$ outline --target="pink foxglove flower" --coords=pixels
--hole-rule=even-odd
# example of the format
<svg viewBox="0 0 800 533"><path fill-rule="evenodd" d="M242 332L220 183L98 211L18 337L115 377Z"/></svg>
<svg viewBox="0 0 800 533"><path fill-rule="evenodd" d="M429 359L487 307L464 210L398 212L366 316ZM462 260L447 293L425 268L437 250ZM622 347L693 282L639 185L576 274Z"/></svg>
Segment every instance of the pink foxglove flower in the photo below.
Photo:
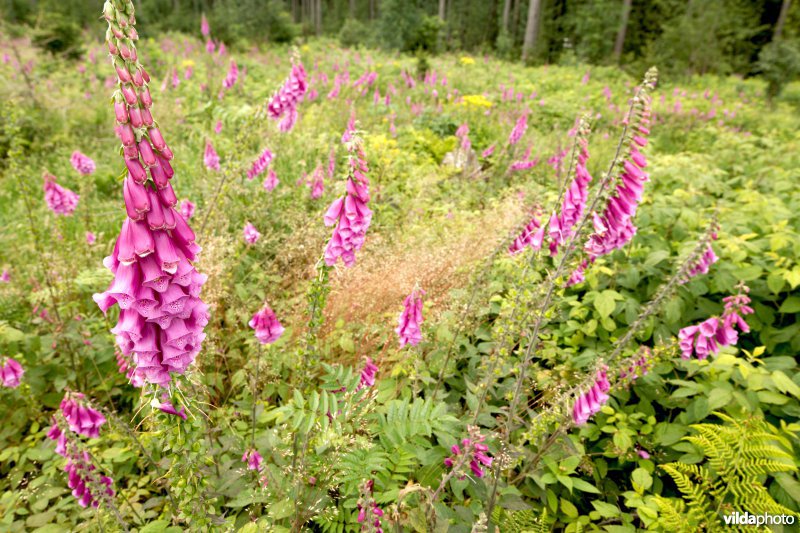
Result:
<svg viewBox="0 0 800 533"><path fill-rule="evenodd" d="M9 269L4 269L2 273L1 275L0 273L0 282L5 283L9 283L11 278L10 274L8 270Z"/></svg>
<svg viewBox="0 0 800 533"><path fill-rule="evenodd" d="M509 253L512 255L518 254L526 248L524 247L530 247L534 250L539 250L543 243L545 228L540 222L537 216L534 215L531 220L521 233L509 247Z"/></svg>
<svg viewBox="0 0 800 533"><path fill-rule="evenodd" d="M55 176L45 173L44 176L44 184L45 200L51 211L56 214L66 216L71 215L77 207L79 196L72 191L57 184Z"/></svg>
<svg viewBox="0 0 800 533"><path fill-rule="evenodd" d="M707 274L711 265L717 261L718 257L716 256L710 243L709 243L705 251L696 263L691 267L687 273L687 279L682 281L683 284L690 278L694 277L700 274Z"/></svg>
<svg viewBox="0 0 800 533"><path fill-rule="evenodd" d="M408 344L415 346L422 340L422 334L420 328L423 321L422 311L423 305L422 297L426 292L420 289L415 289L404 299L404 308L399 317L396 332L399 336L400 348Z"/></svg>
<svg viewBox="0 0 800 533"><path fill-rule="evenodd" d="M70 159L71 164L80 174L89 175L95 172L96 167L95 163L92 159L78 151L74 151Z"/></svg>
<svg viewBox="0 0 800 533"><path fill-rule="evenodd" d="M333 179L335 174L336 159L335 148L332 146L329 155L327 170L327 174L329 179Z"/></svg>
<svg viewBox="0 0 800 533"><path fill-rule="evenodd" d="M322 166L318 164L312 175L310 184L311 188L311 198L316 199L320 198L323 194L324 190L323 173Z"/></svg>
<svg viewBox="0 0 800 533"><path fill-rule="evenodd" d="M161 397L161 401L155 400L153 406L163 412L172 415L177 416L184 420L188 419L184 407L181 407L180 410L176 410L176 409L170 400L168 394L162 393Z"/></svg>
<svg viewBox="0 0 800 533"><path fill-rule="evenodd" d="M261 235L252 223L247 223L243 230L244 240L249 244L255 244L259 240Z"/></svg>
<svg viewBox="0 0 800 533"><path fill-rule="evenodd" d="M573 422L578 426L585 424L593 415L600 411L603 405L608 401L609 397L606 393L610 390L610 383L608 382L606 368L600 370L596 376L593 384L589 390L578 395L572 411Z"/></svg>
<svg viewBox="0 0 800 533"><path fill-rule="evenodd" d="M637 230L632 221L643 194L644 185L650 178L643 170L648 163L640 150L648 143L646 137L649 133L647 126L650 120L650 96L641 96L645 104L638 128L633 137L628 158L623 162L621 178L602 215L593 214L594 231L587 241L585 248L588 255L592 258L607 254L616 249L620 249L632 239Z"/></svg>
<svg viewBox="0 0 800 533"><path fill-rule="evenodd" d="M493 459L488 453L488 446L484 443L485 437L477 432L477 428L470 428L470 437L462 439L460 447L457 443L451 447L452 455L444 460L444 464L449 468L453 468L459 460L459 456L465 456L469 462L470 469L475 476L479 478L484 477L485 473L483 467L487 467L492 465ZM461 480L465 477L461 475Z"/></svg>
<svg viewBox="0 0 800 533"><path fill-rule="evenodd" d="M278 340L284 331L284 329L273 310L265 303L263 307L253 316L249 322L249 326L255 330L255 335L261 344L271 344Z"/></svg>
<svg viewBox="0 0 800 533"><path fill-rule="evenodd" d="M208 38L206 42L206 50L208 54L212 54L216 51L216 46L213 40L209 38Z"/></svg>
<svg viewBox="0 0 800 533"><path fill-rule="evenodd" d="M522 159L512 162L509 168L510 171L515 171L528 170L533 167L537 165L539 161L538 157L531 159L532 145L529 145Z"/></svg>
<svg viewBox="0 0 800 533"><path fill-rule="evenodd" d="M492 144L491 146L486 149L482 152L481 157L485 159L489 157L494 153L496 144Z"/></svg>
<svg viewBox="0 0 800 533"><path fill-rule="evenodd" d="M375 378L377 373L379 369L377 365L374 364L371 358L367 357L365 363L365 365L361 372L360 382L358 388L359 389L364 388L368 388L374 386L375 382Z"/></svg>
<svg viewBox="0 0 800 533"><path fill-rule="evenodd" d="M354 110L351 114L345 129L341 138L341 142L344 143L351 141L355 132L355 128L356 120L355 113Z"/></svg>
<svg viewBox="0 0 800 533"><path fill-rule="evenodd" d="M213 146L210 141L207 141L204 152L204 164L208 169L218 171L220 170L220 159Z"/></svg>
<svg viewBox="0 0 800 533"><path fill-rule="evenodd" d="M210 27L207 19L205 15L203 13L201 16L201 33L203 37L208 37L210 34Z"/></svg>
<svg viewBox="0 0 800 533"><path fill-rule="evenodd" d="M564 246L574 234L576 224L583 216L588 197L588 188L592 178L586 166L589 155L588 150L588 143L584 135L577 140L579 148L575 169L575 176L566 192L562 201L560 214L553 213L550 219L548 227L548 234L550 238L550 251L552 255L556 254L559 246Z"/></svg>
<svg viewBox="0 0 800 533"><path fill-rule="evenodd" d="M227 90L232 88L237 82L239 77L239 71L238 66L235 61L232 59L229 66L229 70L227 74L222 83L224 88Z"/></svg>
<svg viewBox="0 0 800 533"><path fill-rule="evenodd" d="M469 128L467 122L461 124L456 131L455 135L460 141L460 147L462 151L466 151L470 150L471 146L471 142L469 138Z"/></svg>
<svg viewBox="0 0 800 533"><path fill-rule="evenodd" d="M263 184L264 189L268 192L270 192L276 188L279 183L279 181L275 172L273 169L270 169L267 176L264 181Z"/></svg>
<svg viewBox="0 0 800 533"><path fill-rule="evenodd" d="M273 120L283 119L279 125L279 129L285 132L291 130L297 118L297 107L307 90L308 86L305 70L301 62L297 61L293 65L289 76L272 98L268 104L268 114Z"/></svg>
<svg viewBox="0 0 800 533"><path fill-rule="evenodd" d="M20 364L14 359L9 357L5 359L5 361L0 364L0 384L5 387L11 388L15 388L19 386L21 378L24 374L24 370Z"/></svg>
<svg viewBox="0 0 800 533"><path fill-rule="evenodd" d="M718 353L720 347L738 344L738 334L737 329L743 333L750 332L749 327L742 315L752 314L754 310L749 306L750 299L746 294L750 289L743 287L744 293L724 298L725 307L721 317L712 317L697 325L689 326L679 330L679 344L683 359L690 359L693 354L700 359L706 359L708 355Z"/></svg>
<svg viewBox="0 0 800 533"><path fill-rule="evenodd" d="M92 232L86 232L85 238L88 245L93 245L96 241L96 237L94 233Z"/></svg>
<svg viewBox="0 0 800 533"><path fill-rule="evenodd" d="M101 501L113 497L115 493L111 487L113 483L111 477L96 474L95 467L91 462L91 456L84 450L77 459L74 455L68 458L64 469L68 476L68 487L72 489L72 493L82 507L98 507ZM97 487L101 487L101 494L97 493Z"/></svg>
<svg viewBox="0 0 800 533"><path fill-rule="evenodd" d="M347 143L348 155L348 172L345 195L335 200L329 207L324 216L324 222L326 226L335 226L333 233L326 246L324 257L327 266L333 266L340 257L347 268L353 266L355 262L355 252L363 246L365 239L366 232L371 222L372 212L367 205L370 199L369 190L369 181L367 177L368 168L362 139L354 134L352 140Z"/></svg>
<svg viewBox="0 0 800 533"><path fill-rule="evenodd" d="M265 149L257 159L253 163L250 169L248 170L247 175L248 180L252 180L259 175L264 172L274 158L273 153L269 149Z"/></svg>
<svg viewBox="0 0 800 533"><path fill-rule="evenodd" d="M242 457L242 461L246 463L248 470L254 470L260 472L263 467L263 459L259 452L251 448L244 453Z"/></svg>
<svg viewBox="0 0 800 533"><path fill-rule="evenodd" d="M107 2L104 15L110 25L107 37L112 62L117 72L119 88L114 95L114 107L128 175L123 182L123 195L127 214L112 253L103 263L114 275L114 280L106 292L92 296L104 313L116 303L120 308L119 319L112 332L124 357L131 357L133 382L166 385L172 380L171 374L184 374L200 350L209 316L207 307L200 298L200 291L207 277L197 272L192 264L200 250L193 232L182 215L175 209L177 198L170 182L175 174L170 162L173 155L151 115L152 98L149 87L150 78L140 64L125 60L120 54L124 46L134 55L137 36L134 27L133 4L127 1L120 10L115 2ZM142 127L132 125L141 118Z"/></svg>
<svg viewBox="0 0 800 533"><path fill-rule="evenodd" d="M508 141L508 145L512 146L518 143L526 131L527 129L527 119L528 111L525 111L519 118L516 123L509 136Z"/></svg>
<svg viewBox="0 0 800 533"><path fill-rule="evenodd" d="M194 203L187 199L185 199L180 202L179 208L181 216L186 220L188 220L192 218L195 212L196 207Z"/></svg>
<svg viewBox="0 0 800 533"><path fill-rule="evenodd" d="M74 392L67 392L61 402L60 409L71 431L78 434L93 438L99 437L99 429L106 422L106 418L98 411L93 409L83 394Z"/></svg>
<svg viewBox="0 0 800 533"><path fill-rule="evenodd" d="M570 287L582 283L585 279L585 270L588 266L588 262L585 258L579 265L572 273L565 284L565 287Z"/></svg>
<svg viewBox="0 0 800 533"><path fill-rule="evenodd" d="M217 122L214 129L214 131L217 135L218 134L222 131L223 127L223 124L221 120Z"/></svg>

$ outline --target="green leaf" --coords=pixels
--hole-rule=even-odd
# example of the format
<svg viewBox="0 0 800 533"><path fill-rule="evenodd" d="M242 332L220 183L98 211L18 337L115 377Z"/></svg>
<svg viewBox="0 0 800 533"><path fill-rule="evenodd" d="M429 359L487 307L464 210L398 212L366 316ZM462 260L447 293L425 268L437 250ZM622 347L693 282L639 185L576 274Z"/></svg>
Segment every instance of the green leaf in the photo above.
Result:
<svg viewBox="0 0 800 533"><path fill-rule="evenodd" d="M785 284L784 273L780 271L772 271L767 277L767 285L770 291L777 295L782 289Z"/></svg>
<svg viewBox="0 0 800 533"><path fill-rule="evenodd" d="M653 480L652 476L648 471L641 467L639 467L632 472L631 477L633 484L634 489L637 493L642 494L643 492L651 487Z"/></svg>
<svg viewBox="0 0 800 533"><path fill-rule="evenodd" d="M561 497L560 502L560 506L561 510L567 517L572 518L577 518L579 514L577 509L575 505Z"/></svg>
<svg viewBox="0 0 800 533"><path fill-rule="evenodd" d="M618 507L614 505L605 502L599 501L591 501L592 505L600 515L604 518L612 518L620 515L620 511Z"/></svg>
<svg viewBox="0 0 800 533"><path fill-rule="evenodd" d="M578 478L572 478L573 485L575 489L585 492L600 494L600 491L593 485L582 479Z"/></svg>
<svg viewBox="0 0 800 533"><path fill-rule="evenodd" d="M784 472L779 472L774 474L773 474L779 485L791 496L793 500L800 501L800 483L792 476Z"/></svg>
<svg viewBox="0 0 800 533"><path fill-rule="evenodd" d="M632 440L628 434L620 431L618 431L612 438L614 445L622 451L626 451L628 449L632 446Z"/></svg>
<svg viewBox="0 0 800 533"><path fill-rule="evenodd" d="M147 524L140 529L140 533L162 533L170 526L170 522L166 520L157 520Z"/></svg>
<svg viewBox="0 0 800 533"><path fill-rule="evenodd" d="M782 303L779 309L780 313L788 314L800 312L800 296L790 296Z"/></svg>
<svg viewBox="0 0 800 533"><path fill-rule="evenodd" d="M604 290L594 299L594 306L600 316L604 318L609 317L614 310L616 305L616 300L621 299L621 295L613 290Z"/></svg>
<svg viewBox="0 0 800 533"><path fill-rule="evenodd" d="M294 503L292 499L287 498L270 506L269 511L270 515L273 519L278 520L285 518L291 515L294 511Z"/></svg>
<svg viewBox="0 0 800 533"><path fill-rule="evenodd" d="M800 400L800 387L785 374L779 370L775 370L771 375L774 384L781 392L791 394Z"/></svg>

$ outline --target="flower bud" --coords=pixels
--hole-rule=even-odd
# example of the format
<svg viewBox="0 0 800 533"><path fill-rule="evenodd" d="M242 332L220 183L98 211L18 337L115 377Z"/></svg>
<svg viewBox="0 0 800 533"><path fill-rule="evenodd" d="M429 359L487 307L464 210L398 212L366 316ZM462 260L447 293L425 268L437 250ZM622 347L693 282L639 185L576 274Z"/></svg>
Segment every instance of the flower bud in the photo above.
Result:
<svg viewBox="0 0 800 533"><path fill-rule="evenodd" d="M141 87L144 85L144 81L141 73L139 69L138 69L133 72L132 76L132 83L137 87Z"/></svg>
<svg viewBox="0 0 800 533"><path fill-rule="evenodd" d="M128 110L130 118L131 124L134 128L141 128L143 124L140 108L132 106Z"/></svg>
<svg viewBox="0 0 800 533"><path fill-rule="evenodd" d="M143 183L147 180L147 175L141 163L138 159L126 159L125 162L127 168L133 180L139 183Z"/></svg>
<svg viewBox="0 0 800 533"><path fill-rule="evenodd" d="M152 126L153 124L153 119L149 109L145 108L141 108L140 110L143 124L147 126Z"/></svg>
<svg viewBox="0 0 800 533"><path fill-rule="evenodd" d="M115 64L115 69L117 73L119 80L125 83L131 83L131 76L124 64L120 65Z"/></svg>
<svg viewBox="0 0 800 533"><path fill-rule="evenodd" d="M166 148L166 144L161 133L158 128L149 128L148 133L153 146L160 152Z"/></svg>
<svg viewBox="0 0 800 533"><path fill-rule="evenodd" d="M127 123L129 119L127 109L125 102L121 101L114 101L114 109L117 122L123 124Z"/></svg>
<svg viewBox="0 0 800 533"><path fill-rule="evenodd" d="M157 163L155 156L149 143L145 138L144 138L139 141L138 145L139 149L139 153L146 166L150 167L156 165Z"/></svg>
<svg viewBox="0 0 800 533"><path fill-rule="evenodd" d="M152 98L148 88L144 87L141 91L139 97L142 105L146 108L150 108L152 104ZM143 76L147 74L143 71Z"/></svg>
<svg viewBox="0 0 800 533"><path fill-rule="evenodd" d="M165 158L167 160L172 160L174 156L171 150L168 146L165 146L163 150L160 151L161 156Z"/></svg>
<svg viewBox="0 0 800 533"><path fill-rule="evenodd" d="M124 146L130 146L134 144L135 140L133 129L131 128L130 124L121 124L117 126L117 132Z"/></svg>
<svg viewBox="0 0 800 533"><path fill-rule="evenodd" d="M132 106L137 104L138 99L135 90L131 87L124 84L121 88L121 92L123 97L128 105Z"/></svg>

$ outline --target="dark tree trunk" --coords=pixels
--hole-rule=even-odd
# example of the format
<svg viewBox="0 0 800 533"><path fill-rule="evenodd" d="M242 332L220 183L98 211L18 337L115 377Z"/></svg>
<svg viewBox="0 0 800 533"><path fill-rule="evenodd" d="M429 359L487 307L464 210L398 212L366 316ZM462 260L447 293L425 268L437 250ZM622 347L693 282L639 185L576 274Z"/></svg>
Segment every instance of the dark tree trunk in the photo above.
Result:
<svg viewBox="0 0 800 533"><path fill-rule="evenodd" d="M791 6L791 0L783 0L779 16L774 29L773 40L776 41L781 38L783 28L785 24L788 13Z"/></svg>
<svg viewBox="0 0 800 533"><path fill-rule="evenodd" d="M541 7L541 0L530 0L522 52L522 61L525 62L527 60L535 46L538 38L539 28L539 22Z"/></svg>
<svg viewBox="0 0 800 533"><path fill-rule="evenodd" d="M632 4L632 0L623 0L623 4L622 15L619 28L616 36L613 54L615 63L619 63L622 55L630 14Z"/></svg>

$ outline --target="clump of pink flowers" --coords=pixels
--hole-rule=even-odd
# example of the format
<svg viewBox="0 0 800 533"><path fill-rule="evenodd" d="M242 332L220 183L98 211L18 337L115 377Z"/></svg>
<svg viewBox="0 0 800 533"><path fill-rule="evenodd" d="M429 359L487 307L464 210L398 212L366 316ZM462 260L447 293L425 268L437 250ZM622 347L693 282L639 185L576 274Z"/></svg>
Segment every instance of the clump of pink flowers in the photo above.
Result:
<svg viewBox="0 0 800 533"><path fill-rule="evenodd" d="M49 439L56 441L56 452L67 459L64 469L68 476L68 484L81 507L97 507L102 503L111 504L111 498L114 494L111 477L99 475L88 451L82 450L79 439L70 436L69 432L93 438L99 437L99 428L106 421L102 414L93 409L82 393L67 392L61 403L60 410L53 418L53 423L47 434Z"/></svg>
<svg viewBox="0 0 800 533"><path fill-rule="evenodd" d="M334 266L340 257L346 266L351 268L355 263L355 254L364 244L366 232L371 222L372 212L367 205L370 200L369 187L369 181L367 177L368 167L363 147L363 141L359 136L354 134L351 140L346 143L349 154L348 159L346 190L345 194L332 202L324 216L324 222L326 226L335 226L331 237L326 246L324 257L325 263L329 266Z"/></svg>
<svg viewBox="0 0 800 533"><path fill-rule="evenodd" d="M231 89L237 82L239 77L239 71L238 66L235 60L231 59L228 72L222 83L225 90Z"/></svg>
<svg viewBox="0 0 800 533"><path fill-rule="evenodd" d="M273 153L269 149L265 149L253 163L250 169L248 170L247 175L248 180L252 180L264 172L274 158Z"/></svg>
<svg viewBox="0 0 800 533"><path fill-rule="evenodd" d="M84 175L89 175L95 172L96 167L95 163L92 159L78 151L74 151L70 159L71 166L80 173Z"/></svg>
<svg viewBox="0 0 800 533"><path fill-rule="evenodd" d="M134 26L133 4L106 2L104 16L108 22L107 43L120 88L114 93L114 107L117 123L117 133L123 143L123 157L129 173L123 183L123 195L127 214L111 255L103 261L116 278L105 292L92 296L104 313L116 303L120 308L119 320L112 330L123 356L132 356L133 372L136 382L168 386L172 373L183 374L195 358L205 337L204 330L209 318L208 309L199 296L207 277L197 272L192 264L200 250L193 232L180 212L175 209L177 199L170 182L175 173L169 161L174 157L149 113L152 101L148 84L150 79L138 61L134 43L138 38Z"/></svg>
<svg viewBox="0 0 800 533"><path fill-rule="evenodd" d="M220 170L220 159L218 155L210 141L207 141L205 146L204 155L204 164L208 169L218 171Z"/></svg>
<svg viewBox="0 0 800 533"><path fill-rule="evenodd" d="M79 199L79 195L68 189L56 183L56 177L45 172L44 177L44 186L45 200L50 210L57 215L67 216L72 214L77 207Z"/></svg>
<svg viewBox="0 0 800 533"><path fill-rule="evenodd" d="M519 117L516 123L509 136L508 141L508 145L512 146L518 143L526 131L527 129L527 118L528 112L526 111Z"/></svg>
<svg viewBox="0 0 800 533"><path fill-rule="evenodd" d="M243 229L243 233L244 239L247 244L254 244L260 239L261 235L259 231L255 227L252 223L247 223Z"/></svg>
<svg viewBox="0 0 800 533"><path fill-rule="evenodd" d="M273 169L270 169L266 178L263 183L263 188L268 192L270 192L276 188L279 183L276 173Z"/></svg>
<svg viewBox="0 0 800 533"><path fill-rule="evenodd" d="M313 199L318 199L323 195L324 189L323 170L321 165L317 165L311 177L310 184L311 190L310 197Z"/></svg>
<svg viewBox="0 0 800 533"><path fill-rule="evenodd" d="M357 517L357 522L362 525L362 531L367 531L373 533L384 533L381 524L381 519L384 515L384 511L379 507L373 496L374 480L368 480L361 486L361 496L357 503L358 514Z"/></svg>
<svg viewBox="0 0 800 533"><path fill-rule="evenodd" d="M395 330L399 337L400 347L403 347L408 344L414 346L418 344L422 341L422 334L420 328L423 321L422 311L424 290L416 288L404 299L404 308L399 317L398 322L398 326Z"/></svg>
<svg viewBox="0 0 800 533"><path fill-rule="evenodd" d="M749 332L749 326L743 317L755 311L748 305L751 301L747 294L750 289L742 284L739 294L723 298L724 310L721 317L712 317L697 325L689 326L679 330L679 345L684 359L690 359L693 354L700 359L706 359L708 355L718 353L720 347L734 345L738 342L738 330L743 333Z"/></svg>
<svg viewBox="0 0 800 533"><path fill-rule="evenodd" d="M4 387L15 388L19 386L22 377L24 373L24 369L19 362L12 358L4 358L0 364L0 382Z"/></svg>
<svg viewBox="0 0 800 533"><path fill-rule="evenodd" d="M452 455L444 460L445 467L452 468L462 466L468 461L471 472L478 478L484 477L485 473L483 469L484 466L488 467L492 465L493 458L488 455L488 446L484 443L485 437L481 435L476 427L470 426L469 431L469 436L461 440L461 446L454 444L451 448ZM458 471L460 479L464 479L465 475Z"/></svg>
<svg viewBox="0 0 800 533"><path fill-rule="evenodd" d="M367 357L365 363L365 365L361 372L360 376L360 380L359 384L358 389L367 388L374 386L375 382L375 378L379 368L373 361L371 358Z"/></svg>
<svg viewBox="0 0 800 533"><path fill-rule="evenodd" d="M572 411L572 418L574 423L579 426L584 424L595 414L600 411L603 405L608 401L609 397L607 393L610 389L610 384L607 378L607 369L603 368L596 374L594 382L588 391L579 394Z"/></svg>
<svg viewBox="0 0 800 533"><path fill-rule="evenodd" d="M647 165L646 157L639 151L646 146L649 133L650 111L650 96L645 93L637 97L641 99L642 105L641 109L635 109L633 113L638 113L638 124L632 134L628 156L622 163L621 178L602 215L593 214L594 233L590 236L585 248L590 257L595 258L621 248L631 240L637 231L632 221L643 193L644 185L650 178L643 170Z"/></svg>
<svg viewBox="0 0 800 533"><path fill-rule="evenodd" d="M297 107L307 90L308 86L307 78L305 70L301 62L298 60L293 62L292 68L289 76L272 98L268 104L268 113L271 118L277 120L283 118L279 124L280 131L286 132L292 129L297 119L298 114Z"/></svg>
<svg viewBox="0 0 800 533"><path fill-rule="evenodd" d="M187 199L185 199L180 202L179 208L181 215L185 220L189 220L193 217L196 207L194 203Z"/></svg>
<svg viewBox="0 0 800 533"><path fill-rule="evenodd" d="M718 260L718 257L716 256L710 243L709 243L703 254L695 264L691 267L687 273L687 277L685 280L681 280L683 284L690 278L694 277L700 274L704 274L708 273L710 266ZM712 233L711 238L716 240L716 233Z"/></svg>
<svg viewBox="0 0 800 533"><path fill-rule="evenodd" d="M588 188L592 178L586 166L589 156L587 139L583 131L577 141L579 148L575 169L575 176L566 192L562 201L561 209L559 214L553 213L549 221L548 232L550 239L550 253L556 255L559 246L565 245L574 234L574 227L583 215L588 197Z"/></svg>
<svg viewBox="0 0 800 533"><path fill-rule="evenodd" d="M254 471L260 474L259 481L265 487L268 483L268 479L266 473L266 465L264 465L262 457L258 451L251 447L250 449L246 450L242 457L242 461L247 464L247 469Z"/></svg>
<svg viewBox="0 0 800 533"><path fill-rule="evenodd" d="M263 307L253 316L249 322L249 326L255 330L255 334L258 340L262 344L271 344L278 340L284 331L284 329L273 310L265 303Z"/></svg>

